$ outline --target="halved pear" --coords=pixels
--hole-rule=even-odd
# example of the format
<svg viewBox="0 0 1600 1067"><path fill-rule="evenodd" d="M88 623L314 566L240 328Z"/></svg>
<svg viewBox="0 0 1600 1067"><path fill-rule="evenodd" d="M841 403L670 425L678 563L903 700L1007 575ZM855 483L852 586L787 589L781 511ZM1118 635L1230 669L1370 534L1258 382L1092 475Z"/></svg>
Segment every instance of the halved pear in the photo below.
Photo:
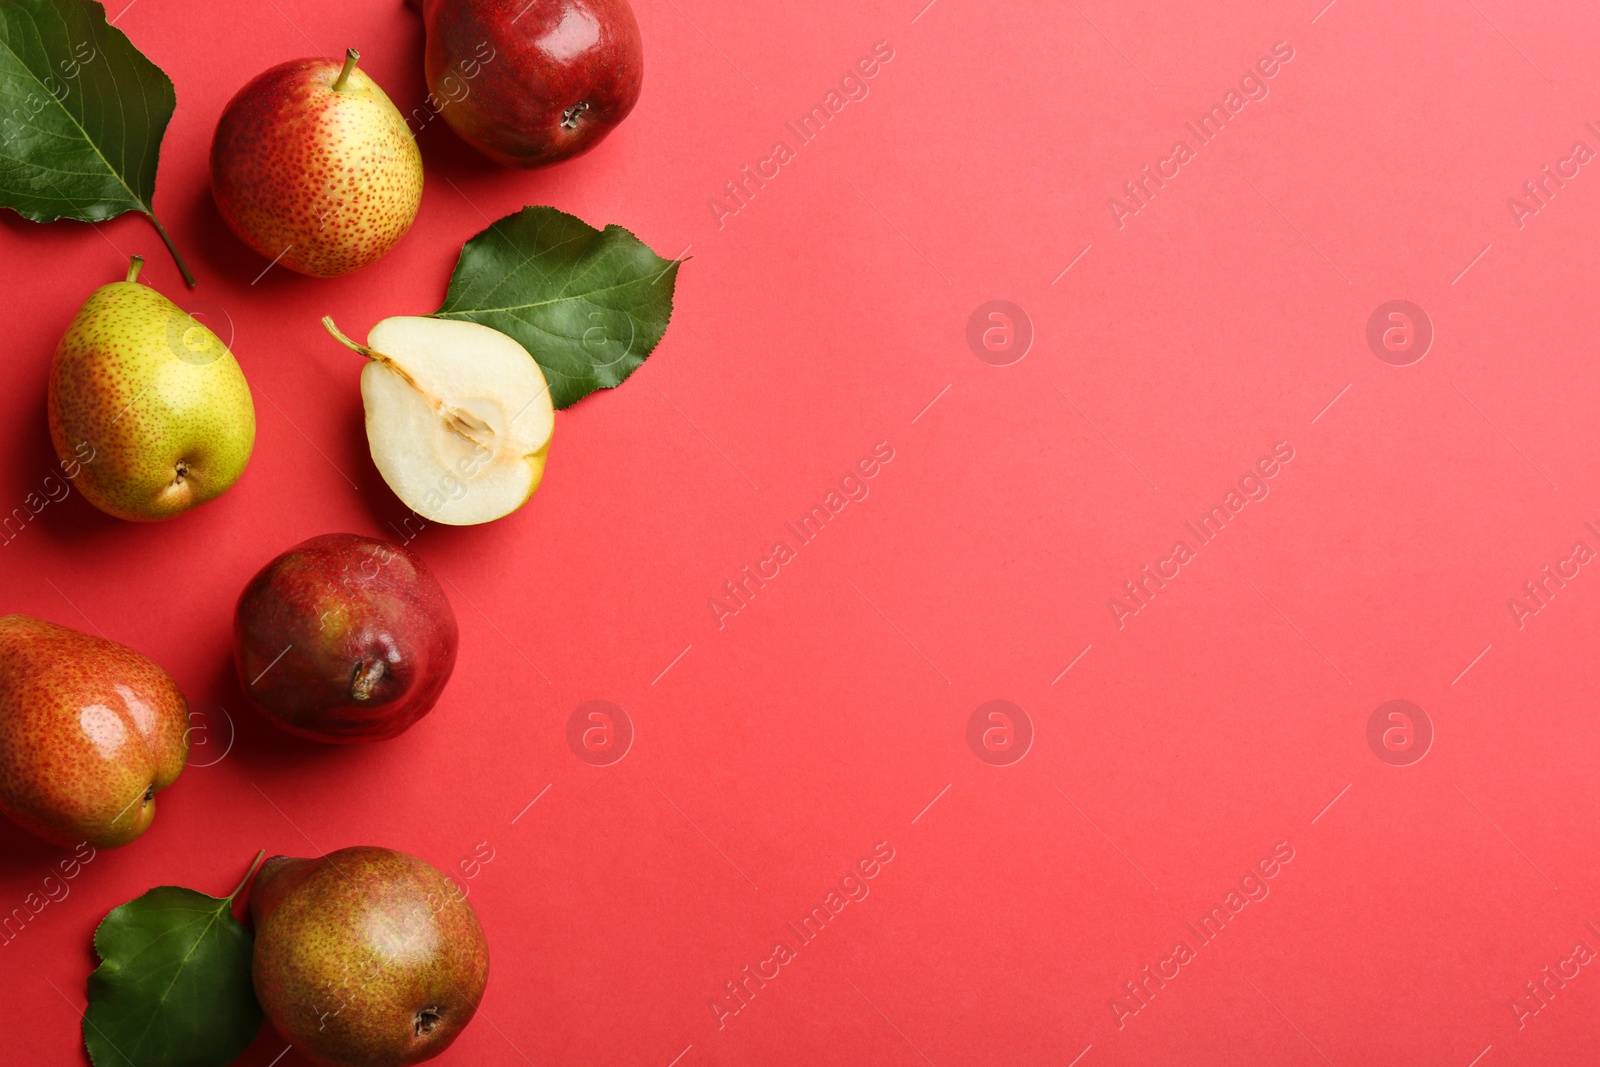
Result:
<svg viewBox="0 0 1600 1067"><path fill-rule="evenodd" d="M538 364L515 339L475 322L402 315L377 322L363 346L342 335L328 317L322 321L335 338L372 361L362 370L361 383L370 451L380 474L403 503L427 520L453 525L471 525L491 521L515 511L530 498L541 480L555 417L548 387Z"/></svg>

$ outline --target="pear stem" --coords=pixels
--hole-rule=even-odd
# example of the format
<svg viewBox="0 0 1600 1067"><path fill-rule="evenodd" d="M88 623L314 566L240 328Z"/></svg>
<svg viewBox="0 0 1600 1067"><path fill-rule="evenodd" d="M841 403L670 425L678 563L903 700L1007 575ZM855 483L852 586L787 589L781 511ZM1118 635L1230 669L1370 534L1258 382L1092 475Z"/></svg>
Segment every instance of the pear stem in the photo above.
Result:
<svg viewBox="0 0 1600 1067"><path fill-rule="evenodd" d="M157 231L175 262L188 287L192 289L197 286L197 281L179 252L173 240L153 212L146 212L147 216Z"/></svg>
<svg viewBox="0 0 1600 1067"><path fill-rule="evenodd" d="M323 316L321 321L327 331L341 344L366 358L380 362L389 362L388 357L381 353L355 341L343 333L336 325L330 316Z"/></svg>
<svg viewBox="0 0 1600 1067"><path fill-rule="evenodd" d="M130 257L130 264L126 279L126 283L135 283L144 264L144 258L136 254Z"/></svg>
<svg viewBox="0 0 1600 1067"><path fill-rule="evenodd" d="M353 699L360 701L366 701L370 699L374 689L383 678L386 671L384 660L376 659L360 663L354 675L350 692Z"/></svg>
<svg viewBox="0 0 1600 1067"><path fill-rule="evenodd" d="M244 889L248 885L265 858L266 850L260 849L254 859L246 875L236 888L226 899L231 903Z"/></svg>
<svg viewBox="0 0 1600 1067"><path fill-rule="evenodd" d="M333 315L322 315L322 328L332 334L334 340L351 351L364 356L372 361L382 357L381 352L374 352L359 341L350 341L338 327L333 325Z"/></svg>
<svg viewBox="0 0 1600 1067"><path fill-rule="evenodd" d="M478 430L480 434L490 428L477 419L468 420L461 411L435 397L420 385L410 372L385 354L353 340L339 330L330 316L323 316L321 321L330 334L344 346L372 361L381 364L398 376L421 395L431 408L454 432L477 445L484 444L471 431ZM362 678L357 677L352 694L356 700L367 699L360 691L363 686ZM368 692L382 673L364 685Z"/></svg>
<svg viewBox="0 0 1600 1067"><path fill-rule="evenodd" d="M420 392L427 395L407 371L392 361L390 357L376 350L355 341L339 330L330 316L324 316L321 321L324 326L333 337L346 347L370 360L383 364ZM437 405L430 396L430 403Z"/></svg>
<svg viewBox="0 0 1600 1067"><path fill-rule="evenodd" d="M340 73L332 85L333 91L343 91L350 75L360 58L359 52L353 48L349 48L346 53L346 57Z"/></svg>

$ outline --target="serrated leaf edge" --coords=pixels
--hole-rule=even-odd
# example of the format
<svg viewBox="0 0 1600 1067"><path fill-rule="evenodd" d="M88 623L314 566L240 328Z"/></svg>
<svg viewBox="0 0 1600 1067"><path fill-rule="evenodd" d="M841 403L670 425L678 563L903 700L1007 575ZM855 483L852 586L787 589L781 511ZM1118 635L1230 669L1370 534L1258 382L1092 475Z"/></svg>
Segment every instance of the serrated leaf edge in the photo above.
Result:
<svg viewBox="0 0 1600 1067"><path fill-rule="evenodd" d="M177 890L189 893L220 904L227 903L230 914L233 897L214 897L189 887L170 885L160 885L148 888L138 896L111 909L97 925L92 940L99 963L91 973L86 983L92 983L95 977L103 972L118 973L121 967L108 960L100 943L101 933L114 916L123 909L154 893L164 889ZM94 1067L119 1067L123 1064L138 1067L112 1041L90 1021L87 1002L81 1018L85 1051ZM119 1064L101 1064L95 1056L94 1050L88 1039L88 1029L92 1026L106 1044L121 1059ZM210 923L196 941L196 945L210 929ZM165 992L160 1003L165 1002ZM218 918L223 913L219 909Z"/></svg>
<svg viewBox="0 0 1600 1067"><path fill-rule="evenodd" d="M114 167L86 128L38 78L32 69L4 38L0 38L0 45L16 59L18 65L82 134L84 142L91 146L108 171L124 189L136 207L101 215L91 219L79 219L73 216L58 214L47 218L14 208L9 209L30 221L51 222L66 218L76 221L102 222L117 217L129 210L136 210L153 217L153 206L130 187L121 171ZM143 54L125 33L107 19L104 4L90 2L83 5L87 8L91 31L97 36L101 29L119 35L128 46L161 80L171 99L174 115L176 108L175 84L162 68ZM154 140L157 169L166 131L173 117L170 113L161 128L161 135ZM57 189L58 198L71 204L71 199ZM96 12L99 17L99 27L93 25ZM62 17L63 30L69 28Z"/></svg>
<svg viewBox="0 0 1600 1067"><path fill-rule="evenodd" d="M534 211L546 211L581 224L600 238L615 229L636 242L665 267L649 284L657 284L670 273L674 289L668 293L661 339L644 354L636 365L614 383L596 385L571 401L554 404L556 410L566 410L597 391L614 389L630 378L649 358L665 337L676 311L675 288L679 268L692 257L670 259L660 256L651 245L625 226L610 222L598 229L581 217L550 205L524 205L523 207L496 220L467 239L463 244L446 285L446 294L438 309L429 313L429 317L473 322L465 314L445 311L451 288L466 259L468 246L488 234L493 232L509 245L516 246L511 238L497 228L503 223ZM552 300L536 304L518 305L513 308L473 309L474 314L492 311L506 311L543 306L557 302ZM560 373L545 366L530 350L529 355L547 376ZM571 375L560 375L569 380L573 380ZM531 258L523 254L524 262Z"/></svg>

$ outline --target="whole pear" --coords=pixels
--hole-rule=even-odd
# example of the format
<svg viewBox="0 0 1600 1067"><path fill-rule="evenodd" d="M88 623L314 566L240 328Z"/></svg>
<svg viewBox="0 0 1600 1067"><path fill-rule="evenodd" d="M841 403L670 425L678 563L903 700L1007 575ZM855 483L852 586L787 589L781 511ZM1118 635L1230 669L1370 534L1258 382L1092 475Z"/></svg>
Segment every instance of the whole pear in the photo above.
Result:
<svg viewBox="0 0 1600 1067"><path fill-rule="evenodd" d="M53 446L65 469L77 469L76 483L90 503L113 516L136 521L164 520L220 495L238 480L250 458L255 436L255 414L249 387L234 356L212 331L151 287L136 281L143 259L134 255L126 280L101 286L82 304L56 349L48 390L48 417Z"/></svg>
<svg viewBox="0 0 1600 1067"><path fill-rule="evenodd" d="M381 847L352 847L309 860L277 856L266 861L250 895L255 930L253 980L262 1008L282 1036L313 1062L330 1067L400 1067L431 1059L444 1051L472 1019L485 989L489 967L487 944L477 918L461 889L431 865L407 854Z"/></svg>
<svg viewBox="0 0 1600 1067"><path fill-rule="evenodd" d="M419 556L403 547L355 534L334 533L317 536L294 546L267 564L245 587L235 608L233 650L239 681L248 698L276 724L301 737L339 743L378 741L399 735L432 709L453 672L459 641L457 620L442 587Z"/></svg>
<svg viewBox="0 0 1600 1067"><path fill-rule="evenodd" d="M146 831L155 815L154 794L172 784L183 769L189 752L187 704L177 685L161 668L140 653L116 643L24 615L0 617L0 812L34 835L67 848L86 842L98 848L125 845Z"/></svg>
<svg viewBox="0 0 1600 1067"><path fill-rule="evenodd" d="M643 79L643 47L639 27L628 0L423 0L422 11L426 33L425 76L440 113L459 136L492 159L507 166L533 168L569 159L594 147L628 116L640 97Z"/></svg>
<svg viewBox="0 0 1600 1067"><path fill-rule="evenodd" d="M215 133L211 152L212 192L221 215L238 236L257 253L297 272L318 277L338 276L365 266L389 251L408 231L420 206L423 183L422 160L409 125L377 83L355 66L360 54L350 48L343 64L322 58L299 59L269 69L245 85L226 106Z"/></svg>

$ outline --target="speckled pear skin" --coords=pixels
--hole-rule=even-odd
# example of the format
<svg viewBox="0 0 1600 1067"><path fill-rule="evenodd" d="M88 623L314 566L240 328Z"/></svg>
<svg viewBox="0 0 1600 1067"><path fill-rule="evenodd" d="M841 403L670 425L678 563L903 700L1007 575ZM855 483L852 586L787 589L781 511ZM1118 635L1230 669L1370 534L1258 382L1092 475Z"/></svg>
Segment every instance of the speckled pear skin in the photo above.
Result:
<svg viewBox="0 0 1600 1067"><path fill-rule="evenodd" d="M255 438L255 412L249 387L236 360L215 334L150 286L130 280L101 286L81 306L56 349L49 385L48 414L53 446L62 463L82 465L75 483L93 505L116 517L136 521L161 521L215 498L236 483L249 461Z"/></svg>
<svg viewBox="0 0 1600 1067"><path fill-rule="evenodd" d="M280 1034L308 1059L326 1067L401 1067L431 1059L444 1051L472 1019L485 989L489 967L487 944L475 914L462 890L431 865L407 854L380 847L352 847L316 859L268 858L250 893L255 930L253 977L258 1000Z"/></svg>
<svg viewBox="0 0 1600 1067"><path fill-rule="evenodd" d="M279 65L254 78L231 99L218 123L211 150L212 189L217 206L230 227L254 252L300 273L321 277L341 276L369 264L388 252L410 228L421 202L423 174L422 158L406 121L380 87L357 66L341 90L333 90L342 62L309 57Z"/></svg>
<svg viewBox="0 0 1600 1067"><path fill-rule="evenodd" d="M117 847L135 840L150 826L155 814L154 794L174 783L185 765L189 748L187 703L173 679L147 657L123 645L24 615L0 617L0 812L34 835L69 849L85 841L97 848Z"/></svg>

